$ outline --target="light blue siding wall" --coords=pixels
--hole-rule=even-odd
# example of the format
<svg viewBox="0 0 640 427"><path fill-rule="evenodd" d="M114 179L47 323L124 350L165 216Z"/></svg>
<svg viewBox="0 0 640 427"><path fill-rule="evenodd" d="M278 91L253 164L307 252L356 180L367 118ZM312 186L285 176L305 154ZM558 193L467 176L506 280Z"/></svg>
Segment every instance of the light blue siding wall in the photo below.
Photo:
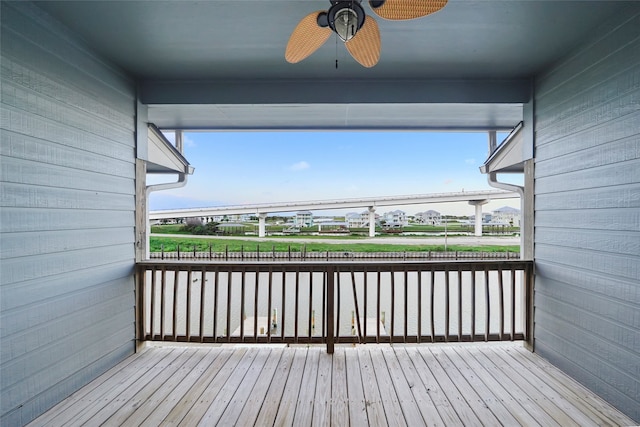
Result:
<svg viewBox="0 0 640 427"><path fill-rule="evenodd" d="M1 335L0 339L1 425L20 425L32 419L134 351L134 218L135 206L134 85L128 78L102 61L64 29L33 5L16 2L1 2L1 108L0 279Z"/></svg>
<svg viewBox="0 0 640 427"><path fill-rule="evenodd" d="M604 23L590 42L536 80L535 101L535 252L536 270L535 325L536 351L592 389L636 420L640 422L640 4L633 4L622 14Z"/></svg>

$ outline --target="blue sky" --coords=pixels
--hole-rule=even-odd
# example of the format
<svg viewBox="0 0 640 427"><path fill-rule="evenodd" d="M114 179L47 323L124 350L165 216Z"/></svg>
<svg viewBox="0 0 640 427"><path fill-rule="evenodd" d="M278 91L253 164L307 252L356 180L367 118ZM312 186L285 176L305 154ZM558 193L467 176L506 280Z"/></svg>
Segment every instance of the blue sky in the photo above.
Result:
<svg viewBox="0 0 640 427"><path fill-rule="evenodd" d="M161 209L234 205L261 203L436 193L492 189L478 169L488 155L487 133L421 132L184 132L185 156L196 169L184 188L151 193L150 210ZM398 206L410 214L427 209L434 209L446 214L473 215L473 208L465 203ZM487 211L506 205L519 207L519 201L494 201L483 210Z"/></svg>

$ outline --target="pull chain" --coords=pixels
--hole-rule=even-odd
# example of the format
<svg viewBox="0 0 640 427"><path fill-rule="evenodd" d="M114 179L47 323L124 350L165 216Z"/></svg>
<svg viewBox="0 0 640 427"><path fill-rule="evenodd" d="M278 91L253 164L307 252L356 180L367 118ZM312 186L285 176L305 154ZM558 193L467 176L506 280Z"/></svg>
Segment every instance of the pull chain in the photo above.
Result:
<svg viewBox="0 0 640 427"><path fill-rule="evenodd" d="M336 56L335 64L335 68L338 69L338 57L337 59L338 53L338 38L336 34L335 41L335 58Z"/></svg>

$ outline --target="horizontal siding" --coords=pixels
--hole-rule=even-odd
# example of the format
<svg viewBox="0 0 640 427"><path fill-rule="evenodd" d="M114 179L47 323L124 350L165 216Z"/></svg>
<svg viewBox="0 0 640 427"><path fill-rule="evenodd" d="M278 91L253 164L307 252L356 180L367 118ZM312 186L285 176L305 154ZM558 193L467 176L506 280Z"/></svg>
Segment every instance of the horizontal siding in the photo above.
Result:
<svg viewBox="0 0 640 427"><path fill-rule="evenodd" d="M578 235L574 229L567 229L563 227L554 227L540 227L537 232L540 240L546 242L544 244L567 248L581 249L625 256L628 255L640 255L640 231L612 231L606 234L599 230L591 230L593 229L581 230Z"/></svg>
<svg viewBox="0 0 640 427"><path fill-rule="evenodd" d="M561 223L563 229L614 231L638 231L638 224L640 224L640 211L636 208L623 208L613 207L587 211L579 209L569 209L541 211L536 213L536 225L540 230L546 227L556 228ZM571 218L569 222L566 221L566 217Z"/></svg>
<svg viewBox="0 0 640 427"><path fill-rule="evenodd" d="M634 142L638 138L636 130L637 126L637 115L633 114L628 114L579 132L571 133L560 136L559 139L545 145L539 145L536 141L536 156L542 159L546 159L590 149L608 143L624 139L630 139Z"/></svg>
<svg viewBox="0 0 640 427"><path fill-rule="evenodd" d="M131 347L128 342L108 352L104 353L100 359L93 363L87 365L55 384L55 386L45 390L24 402L19 410L15 410L7 414L3 417L3 421L9 426L21 426L26 424L32 420L31 414L41 414L53 406L60 401L59 395L69 396L80 388L86 385L86 378L96 378L108 370L104 367L110 367L114 366L131 354ZM122 332L126 333L126 329Z"/></svg>
<svg viewBox="0 0 640 427"><path fill-rule="evenodd" d="M541 131L548 130L554 121L578 117L582 114L600 110L606 106L611 106L611 97L634 97L634 86L640 78L640 67L632 63L628 69L617 67L607 72L592 88L582 87L570 88L575 91L566 99L560 99L556 100L551 96L543 99L546 110L540 112L546 117L538 124ZM630 54L639 47L635 44L615 53L623 56L625 61L630 61Z"/></svg>
<svg viewBox="0 0 640 427"><path fill-rule="evenodd" d="M622 208L640 208L640 183L629 184L611 187L594 188L580 189L556 193L540 194L535 194L535 199L536 209L542 211L546 210L567 209L580 209L584 210L591 209ZM556 175L556 179L563 180L563 175ZM632 173L632 171L621 171L621 173ZM574 183L579 189L580 183ZM570 222L571 218L566 218L566 222ZM546 177L539 177L542 179Z"/></svg>
<svg viewBox="0 0 640 427"><path fill-rule="evenodd" d="M111 324L103 323L97 326L109 328L111 335L101 336L101 346L93 346L86 348L75 344L80 339L88 340L90 335L80 334L65 347L53 349L49 358L41 358L28 361L32 363L40 363L47 368L34 372L28 382L23 382L7 387L1 403L1 408L6 414L4 418L9 419L16 417L13 412L22 412L21 419L26 420L32 418L24 411L24 406L29 407L32 400L39 400L42 394L52 393L55 397L50 404L54 404L59 401L58 395L61 391L67 395L76 390L65 390L61 385L78 374L85 374L85 378L78 381L79 386L86 384L86 377L88 373L94 378L107 370L122 359L115 361L105 357L127 344L129 351L120 352L122 358L131 354L131 343L126 343L127 338L130 334L130 326L126 325L120 330L112 330L117 324L112 320Z"/></svg>
<svg viewBox="0 0 640 427"><path fill-rule="evenodd" d="M613 383L607 380L616 377L620 377L619 373L606 365L603 360L596 357L587 349L573 345L573 343L565 341L563 336L556 334L556 330L563 330L563 322L548 323L549 329L539 326L539 335L544 338L540 343L536 344L537 352L542 355L559 368L592 390L597 390L598 395L609 402L615 402L615 406L619 408L627 408L627 412L633 412L637 406L637 401L632 398L633 394L629 389L620 387L620 384ZM581 360L580 364L575 363L576 360ZM622 376L628 381L628 376Z"/></svg>
<svg viewBox="0 0 640 427"><path fill-rule="evenodd" d="M552 93L546 96L538 96L539 101L543 103L540 107L541 119L536 125L545 137L557 134L563 128L558 128L557 122L563 122L567 125L573 124L577 126L576 131L580 131L584 127L596 124L585 119L595 117L607 120L609 114L613 116L621 116L632 110L626 110L633 107L633 100L637 98L635 90L640 71L634 57L636 53L640 48L640 30L636 30L636 39L616 50L601 63L582 71L556 89L570 95L564 97L558 93ZM539 86L542 91L546 80L538 80ZM547 139L543 138L540 143L545 143Z"/></svg>
<svg viewBox="0 0 640 427"><path fill-rule="evenodd" d="M635 307L640 304L640 290L636 283L622 278L617 278L602 272L592 272L586 275L581 268L571 266L553 261L544 261L538 260L536 263L536 272L542 278L553 278L552 281L568 284L572 287L592 294L594 298L604 301L612 301L612 308L606 308L615 310L620 305L630 304ZM581 275L580 280L575 280L575 275ZM538 289L535 291L542 291L542 286Z"/></svg>
<svg viewBox="0 0 640 427"><path fill-rule="evenodd" d="M617 164L629 161L636 161L640 155L640 137L636 135L635 136L613 141L608 143L588 148L575 152L559 155L549 156L548 160L540 160L536 165L539 175L545 177L574 172L579 172L585 174L589 172L592 168L617 166ZM630 174L634 173L632 166L631 168L624 168ZM634 179L638 175L628 175ZM574 181L579 182L579 175ZM627 182L638 182L631 180ZM542 193L549 191L538 191ZM629 165L621 165L624 167Z"/></svg>
<svg viewBox="0 0 640 427"><path fill-rule="evenodd" d="M81 84L77 81L70 81L59 75L52 75L50 66L45 74L24 65L21 59L30 55L44 55L40 60L44 60L51 52L43 51L41 46L23 43L19 47L19 51L6 49L6 58L0 66L8 87L16 90L23 91L32 97L36 94L43 99L89 115L102 122L109 122L113 124L122 126L126 129L134 130L128 120L128 115L122 111L125 107L120 97L116 98L118 103L113 106L106 104L103 99L97 99L89 94L79 91ZM13 40L20 36L13 31ZM49 62L60 60L53 58L49 58ZM61 67L64 62L60 61Z"/></svg>
<svg viewBox="0 0 640 427"><path fill-rule="evenodd" d="M640 101L640 96L632 92L620 98L616 101L600 105L579 113L577 116L564 118L562 121L554 122L551 126L536 133L536 137L540 139L541 144L552 142L566 134L586 130L607 122L613 119L627 115L635 115ZM640 49L639 43L638 49Z"/></svg>
<svg viewBox="0 0 640 427"><path fill-rule="evenodd" d="M14 345L20 341L25 342L34 340L33 335L37 335L39 330L55 336L59 333L67 334L65 332L55 332L53 329L63 331L63 329L50 327L52 324L63 321L71 316L77 316L83 313L89 314L94 308L102 307L104 309L110 309L104 306L107 301L111 301L117 298L121 298L129 286L128 275L120 278L83 287L80 291L63 293L44 298L29 305L20 305L4 312L2 319L7 319L4 332L7 337L13 335L10 345L1 349L2 354L17 355ZM69 309L64 312L57 311L56 306L65 306ZM21 322L10 321L19 318L23 318ZM44 335L42 339L49 340Z"/></svg>
<svg viewBox="0 0 640 427"><path fill-rule="evenodd" d="M85 130L66 126L53 120L30 114L26 111L9 106L3 104L0 112L2 120L5 124L4 129L18 135L18 142L7 140L18 147L25 146L25 152L30 147L31 141L25 137L31 137L40 140L82 150L87 153L94 153L109 158L125 161L129 161L133 151L132 147L117 143L107 137L108 133L100 135L89 132ZM115 162L111 167L121 167L121 163ZM58 149L55 145L52 150Z"/></svg>
<svg viewBox="0 0 640 427"><path fill-rule="evenodd" d="M640 158L636 158L623 162L616 162L586 169L578 170L563 174L563 180L559 182L554 176L546 176L538 180L538 186L539 194L577 190L618 186L628 184L634 184L640 182ZM564 164L564 159L557 162L558 165Z"/></svg>
<svg viewBox="0 0 640 427"><path fill-rule="evenodd" d="M101 191L99 192L131 195L131 178L113 175L109 176L98 172L74 169L57 165L51 165L29 160L10 158L5 156L1 173L3 182L8 182L47 187L55 186L55 187L79 190ZM57 180L53 183L49 177L56 176Z"/></svg>
<svg viewBox="0 0 640 427"><path fill-rule="evenodd" d="M4 242L0 250L0 259L20 258L26 256L56 253L89 249L95 246L95 242L99 242L103 246L109 246L129 244L131 239L132 227L124 227L120 228L104 228L91 230L91 239L87 239L87 231L82 229L76 230L52 231L21 233L3 233Z"/></svg>
<svg viewBox="0 0 640 427"><path fill-rule="evenodd" d="M111 210L121 210L130 211L135 209L135 200L133 194L124 194L101 192L89 190L79 190L47 186L30 185L10 183L5 183L0 199L0 207L45 208Z"/></svg>
<svg viewBox="0 0 640 427"><path fill-rule="evenodd" d="M130 126L127 111L132 85L130 78L105 62L91 52L87 46L70 31L36 7L28 6L6 7L2 9L3 27L3 52L7 52L5 56L18 59L32 73L45 71L48 78L72 88L78 95L68 94L65 98L70 100L78 96L88 96L97 101L98 108L112 108L127 121L120 125L124 127ZM8 37L10 32L17 37ZM40 49L35 52L31 49ZM95 94L101 95L98 99Z"/></svg>
<svg viewBox="0 0 640 427"><path fill-rule="evenodd" d="M0 197L0 257L2 261L0 300L2 331L0 346L0 425L20 425L26 423L133 352L135 332L134 322L135 160L135 87L130 78L102 60L65 28L29 2L1 2L2 35L1 85L0 175L2 190Z"/></svg>
<svg viewBox="0 0 640 427"><path fill-rule="evenodd" d="M93 247L81 250L60 252L32 256L28 258L29 264L25 258L11 258L3 261L3 283L12 283L35 279L45 279L52 276L78 271L85 271L85 275L90 274L91 268L122 262L130 259L133 248L133 242L111 246L101 246L102 242L94 242Z"/></svg>
<svg viewBox="0 0 640 427"><path fill-rule="evenodd" d="M611 56L628 45L635 42L640 35L640 20L634 7L630 7L626 16L621 15L603 22L597 33L593 33L594 38L585 41L584 45L574 53L537 78L536 85L536 99L555 99L555 103L570 99L576 95L575 86L570 86L582 82L587 82L591 86L596 85L602 80L601 75L586 74L587 72L598 73L598 67L611 67ZM614 65L613 74L617 71Z"/></svg>
<svg viewBox="0 0 640 427"><path fill-rule="evenodd" d="M71 369L73 367L63 367L66 363L63 359L76 357L75 352L82 352L83 347L81 343L89 341L93 329L101 329L110 332L130 328L130 324L133 320L133 311L130 306L126 304L128 298L126 294L90 307L94 315L82 312L60 318L58 322L54 322L42 327L44 331L34 328L34 332L44 332L49 329L58 339L52 339L45 337L43 341L36 342L32 337L17 341L30 346L27 352L24 348L14 347L10 361L0 365L0 373L3 377L3 387L18 388L23 379L21 372L33 366L40 366L44 368L36 373L41 377L43 371ZM59 334L58 329L67 327L68 321L77 319L81 320L86 328L73 334L65 333ZM51 372L50 376L56 380L54 383L60 380L61 372ZM57 364L51 364L50 359L56 360ZM49 381L40 381L46 385ZM68 351L73 348L73 352Z"/></svg>
<svg viewBox="0 0 640 427"><path fill-rule="evenodd" d="M85 230L89 227L93 230L104 228L114 228L131 227L134 219L134 211L114 211L79 209L63 209L43 208L34 210L26 217L22 208L3 207L0 211L0 219L3 231L7 233L20 232L37 232L59 230Z"/></svg>
<svg viewBox="0 0 640 427"><path fill-rule="evenodd" d="M18 308L38 307L49 300L82 293L86 290L93 289L102 283L107 283L115 279L123 279L130 278L133 273L133 266L128 259L117 263L99 266L93 265L87 269L82 269L55 276L49 276L45 282L39 278L7 284L0 287L0 304L3 314L7 313L7 317L3 317L3 327L10 331L14 326L23 323L32 326L36 325L28 319L9 315L11 310ZM32 317L37 319L46 312L42 310ZM50 319L45 317L41 320L45 322ZM53 303L52 311L57 304Z"/></svg>
<svg viewBox="0 0 640 427"><path fill-rule="evenodd" d="M598 250L589 250L582 248L575 248L568 246L553 245L545 243L541 240L536 240L536 259L543 261L553 261L580 269L585 276L590 272L601 272L617 278L627 279L636 283L640 280L640 263L637 255L619 254L603 252Z"/></svg>
<svg viewBox="0 0 640 427"><path fill-rule="evenodd" d="M52 141L13 132L2 130L0 137L1 142L0 153L3 157L38 162L42 165L52 165L69 168L79 171L90 171L104 175L112 175L117 177L134 179L134 168L126 158L126 154L131 153L129 149L103 155L97 151L108 142L101 138L79 137L76 144L72 145L66 142L57 143ZM108 154L116 154L116 158ZM95 149L90 147L95 144Z"/></svg>
<svg viewBox="0 0 640 427"><path fill-rule="evenodd" d="M597 304L588 292L578 290L566 284L555 282L557 289L549 288L538 294L540 301L540 312L559 318L573 328L571 338L575 344L591 348L603 358L621 371L636 378L640 378L640 364L625 364L630 360L638 360L638 356L635 352L640 345L640 341L635 332L638 328L638 315L634 313L634 308L630 305L618 304L618 310L608 309L597 309ZM586 331L582 325L592 325L596 325L592 330ZM600 306L603 302L611 302L601 297ZM575 301L576 296L582 297L580 301ZM609 353L616 353L616 356L609 356Z"/></svg>
<svg viewBox="0 0 640 427"><path fill-rule="evenodd" d="M22 87L18 82L9 82L5 80L1 92L4 105L25 110L32 114L54 122L64 122L67 126L78 129L97 135L108 135L116 142L125 140L134 130L117 126L114 122L100 118L77 107L64 105L57 100L46 96L36 91Z"/></svg>
<svg viewBox="0 0 640 427"><path fill-rule="evenodd" d="M583 47L535 80L535 256L536 267L535 294L535 350L636 420L640 421L640 57L640 5L628 3L621 14L606 22Z"/></svg>

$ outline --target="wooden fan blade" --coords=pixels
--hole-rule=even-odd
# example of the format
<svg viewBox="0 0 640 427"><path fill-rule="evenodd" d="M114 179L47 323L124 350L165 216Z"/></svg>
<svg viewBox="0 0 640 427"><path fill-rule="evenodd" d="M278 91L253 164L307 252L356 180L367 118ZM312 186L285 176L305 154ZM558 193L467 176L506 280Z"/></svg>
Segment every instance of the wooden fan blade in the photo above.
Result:
<svg viewBox="0 0 640 427"><path fill-rule="evenodd" d="M297 63L308 57L324 44L333 31L328 27L322 27L318 25L317 20L319 14L324 13L324 11L316 11L303 18L298 24L292 33L288 42L285 53L285 59L291 63Z"/></svg>
<svg viewBox="0 0 640 427"><path fill-rule="evenodd" d="M374 13L383 18L389 20L408 20L422 17L440 10L447 4L447 0L384 0L380 6L381 1L369 0L369 3Z"/></svg>
<svg viewBox="0 0 640 427"><path fill-rule="evenodd" d="M375 66L380 58L381 44L380 34L378 25L374 18L367 16L363 25L352 39L345 43L346 48L356 61L365 67L369 68Z"/></svg>

